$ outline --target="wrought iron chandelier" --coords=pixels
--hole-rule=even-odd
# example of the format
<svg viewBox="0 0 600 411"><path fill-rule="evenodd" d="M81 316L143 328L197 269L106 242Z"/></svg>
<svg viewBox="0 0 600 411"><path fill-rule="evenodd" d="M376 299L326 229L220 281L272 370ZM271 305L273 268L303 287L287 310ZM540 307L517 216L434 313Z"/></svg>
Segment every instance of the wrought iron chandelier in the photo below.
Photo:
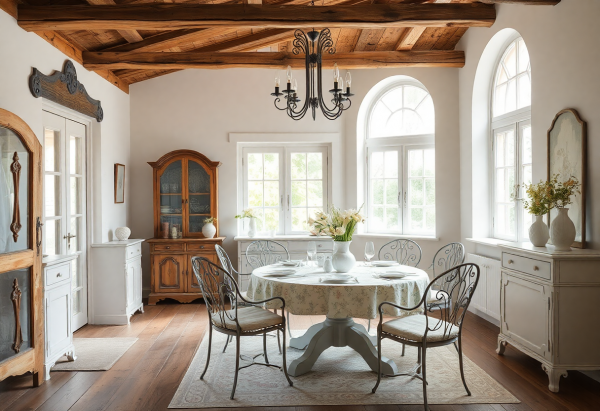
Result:
<svg viewBox="0 0 600 411"><path fill-rule="evenodd" d="M302 51L305 55L306 85L306 94L303 106L299 106L298 90L297 81L293 78L291 66L287 66L287 83L286 88L280 91L280 77L275 77L275 92L270 94L275 97L274 104L278 110L285 111L293 120L299 120L303 118L310 107L314 121L317 109L318 107L328 120L334 120L340 117L343 112L351 107L351 76L349 72L346 73L346 88L344 93L344 81L340 76L338 65L334 64L333 74L334 86L329 92L334 96L331 100L333 107L328 107L323 96L322 85L322 55L326 53L334 54L335 50L330 30L326 28L320 32L313 30L305 33L301 30L295 30L292 52L297 56ZM280 108L281 96L284 96L285 106Z"/></svg>

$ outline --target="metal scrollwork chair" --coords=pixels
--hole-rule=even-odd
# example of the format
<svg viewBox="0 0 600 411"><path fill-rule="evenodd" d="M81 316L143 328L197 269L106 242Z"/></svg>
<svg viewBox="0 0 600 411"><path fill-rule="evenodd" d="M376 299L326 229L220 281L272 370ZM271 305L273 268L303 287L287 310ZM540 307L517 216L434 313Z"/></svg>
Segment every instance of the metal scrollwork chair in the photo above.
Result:
<svg viewBox="0 0 600 411"><path fill-rule="evenodd" d="M236 338L236 368L233 386L230 398L233 400L236 388L239 370L254 365L262 365L278 368L282 368L269 363L266 346L266 336L268 332L279 330L283 332L283 370L289 385L293 385L287 371L285 341L285 326L286 320L283 314L285 307L285 300L280 297L275 297L265 300L253 302L247 301L242 297L236 282L227 271L203 257L192 257L192 266L203 296L209 316L210 323L207 359L205 367L200 379L206 374L209 365L212 341L212 335L213 329L222 333ZM263 334L263 352L265 363L252 362L251 364L240 367L240 340L242 336L250 336ZM262 304L275 300L281 301L282 316L262 308ZM228 300L232 302L230 310L226 305ZM241 302L251 305L243 308Z"/></svg>
<svg viewBox="0 0 600 411"><path fill-rule="evenodd" d="M417 267L421 259L422 251L419 245L415 241L408 239L397 239L387 243L381 247L378 253L378 259L381 260L397 261L399 264Z"/></svg>
<svg viewBox="0 0 600 411"><path fill-rule="evenodd" d="M273 264L282 261L291 259L287 248L278 242L270 240L258 240L251 243L246 250L246 256L248 264L254 269ZM291 338L292 336L290 328L289 313L287 313L288 325L288 332ZM278 342L279 344L279 333L277 333Z"/></svg>
<svg viewBox="0 0 600 411"><path fill-rule="evenodd" d="M433 278L442 272L464 263L465 257L465 249L463 244L458 242L454 242L446 245L439 249L434 256L431 266L429 268L432 270ZM428 303L436 303L436 298L435 294L438 290L432 289L429 298Z"/></svg>
<svg viewBox="0 0 600 411"><path fill-rule="evenodd" d="M379 305L379 313L380 317L377 335L379 365L377 382L371 392L375 393L381 381L381 341L385 338L418 348L418 358L416 366L411 372L393 375L389 377L407 375L421 379L423 387L424 409L428 411L427 396L426 363L426 349L457 343L460 371L463 384L468 395L471 396L464 375L461 337L464 317L478 283L480 274L479 266L471 263L467 263L451 268L434 279L427 287L420 302L414 307L404 307L388 302L384 302ZM414 314L383 323L384 308L387 304L402 310L411 311L422 309L424 315ZM427 301L431 289L436 289L435 295L436 302ZM438 312L439 318L428 316L434 310Z"/></svg>

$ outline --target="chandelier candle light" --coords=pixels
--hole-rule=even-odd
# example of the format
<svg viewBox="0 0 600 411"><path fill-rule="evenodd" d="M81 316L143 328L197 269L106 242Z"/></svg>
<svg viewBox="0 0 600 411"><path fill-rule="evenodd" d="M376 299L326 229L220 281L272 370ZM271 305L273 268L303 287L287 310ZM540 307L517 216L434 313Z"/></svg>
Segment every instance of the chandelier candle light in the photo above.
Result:
<svg viewBox="0 0 600 411"><path fill-rule="evenodd" d="M334 65L333 74L334 87L329 91L333 96L331 102L334 106L330 108L326 105L322 90L322 57L323 53L335 54L335 49L329 28L320 32L313 30L305 33L301 30L295 30L293 45L293 53L297 56L301 52L305 53L306 90L304 104L299 108L298 87L297 80L293 78L291 66L287 66L287 81L286 88L280 91L280 77L275 77L275 92L270 94L275 97L274 104L278 110L285 111L293 120L299 120L304 117L310 107L314 121L318 107L328 120L335 120L346 110L351 106L351 74L346 71L346 88L344 93L344 81L340 76L339 69L336 62ZM285 106L281 107L277 104L281 102L281 95L285 100Z"/></svg>

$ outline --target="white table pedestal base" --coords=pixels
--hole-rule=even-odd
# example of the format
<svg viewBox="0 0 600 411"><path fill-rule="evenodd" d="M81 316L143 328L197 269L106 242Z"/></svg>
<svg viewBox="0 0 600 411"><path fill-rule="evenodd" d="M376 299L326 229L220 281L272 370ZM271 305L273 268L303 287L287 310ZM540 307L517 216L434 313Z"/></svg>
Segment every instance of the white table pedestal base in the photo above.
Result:
<svg viewBox="0 0 600 411"><path fill-rule="evenodd" d="M376 347L376 337L370 336L364 326L355 323L352 318L334 319L327 318L324 322L311 326L304 335L290 340L290 347L298 349L307 349L302 356L291 362L287 372L292 376L298 376L309 372L321 353L330 347L342 347L349 346L359 353L373 371L378 372L378 355ZM399 373L396 365L392 360L382 357L382 374L393 375Z"/></svg>

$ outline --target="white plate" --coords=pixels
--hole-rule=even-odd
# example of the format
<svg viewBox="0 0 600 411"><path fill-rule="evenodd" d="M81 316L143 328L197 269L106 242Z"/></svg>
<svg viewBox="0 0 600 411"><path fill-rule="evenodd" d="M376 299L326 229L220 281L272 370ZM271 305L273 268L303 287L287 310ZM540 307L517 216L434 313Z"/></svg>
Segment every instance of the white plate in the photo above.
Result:
<svg viewBox="0 0 600 411"><path fill-rule="evenodd" d="M264 276L269 277L282 277L292 275L296 273L296 271L292 269L271 269L273 270L266 271L264 272Z"/></svg>
<svg viewBox="0 0 600 411"><path fill-rule="evenodd" d="M289 260L287 261L281 261L280 263L285 266L298 266L301 262L303 260Z"/></svg>
<svg viewBox="0 0 600 411"><path fill-rule="evenodd" d="M389 267L399 265L399 263L395 261L373 261L372 264L373 266L378 267Z"/></svg>
<svg viewBox="0 0 600 411"><path fill-rule="evenodd" d="M321 282L323 283L338 284L342 284L347 283L355 279L352 277L350 278L332 278L322 279Z"/></svg>
<svg viewBox="0 0 600 411"><path fill-rule="evenodd" d="M340 274L334 273L330 278L338 280L342 280L347 281L354 278L354 276L348 274L338 273Z"/></svg>
<svg viewBox="0 0 600 411"><path fill-rule="evenodd" d="M395 272L397 273L381 273L377 276L380 278L387 279L401 279L411 274L405 273L401 273Z"/></svg>

